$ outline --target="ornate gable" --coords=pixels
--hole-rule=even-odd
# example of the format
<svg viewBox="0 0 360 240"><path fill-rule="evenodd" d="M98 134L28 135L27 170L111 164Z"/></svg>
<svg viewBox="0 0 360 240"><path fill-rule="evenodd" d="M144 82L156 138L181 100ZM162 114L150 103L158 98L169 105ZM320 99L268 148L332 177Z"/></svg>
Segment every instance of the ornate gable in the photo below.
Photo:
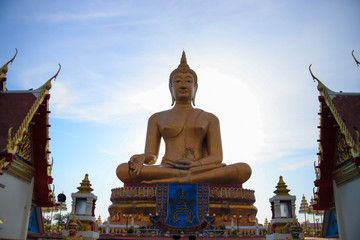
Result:
<svg viewBox="0 0 360 240"><path fill-rule="evenodd" d="M48 114L50 113L48 101L50 97L49 91L51 87L51 81L57 77L61 67L58 72L42 86L36 90L14 91L9 91L4 87L0 92L0 112L1 116L0 121L0 176L5 171L30 183L34 177L34 195L37 206L54 206L54 197L52 193L50 184L54 181L51 175L51 170L52 164L49 163L49 126L50 128ZM6 80L6 75L1 77Z"/></svg>
<svg viewBox="0 0 360 240"><path fill-rule="evenodd" d="M316 179L314 183L315 187L314 192L316 204L314 206L314 210L324 210L332 208L333 190L333 179L337 184L341 184L355 177L358 177L360 172L358 161L360 153L359 140L359 134L358 130L360 127L360 93L351 93L335 92L326 87L322 82L313 75L309 66L311 75L318 83L320 110L320 124L318 128L320 129L318 160L315 164Z"/></svg>

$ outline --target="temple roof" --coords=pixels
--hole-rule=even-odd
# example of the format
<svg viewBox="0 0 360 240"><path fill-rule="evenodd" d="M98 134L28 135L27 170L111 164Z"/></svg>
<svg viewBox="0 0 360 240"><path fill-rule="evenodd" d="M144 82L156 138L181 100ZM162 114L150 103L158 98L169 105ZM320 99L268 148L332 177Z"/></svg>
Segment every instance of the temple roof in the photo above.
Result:
<svg viewBox="0 0 360 240"><path fill-rule="evenodd" d="M357 140L356 129L360 129L360 93L352 92L336 92L331 90L318 80L319 81L318 88L321 96L323 96L326 104L329 107L331 112L334 116L336 121L340 128L340 132L348 132L349 136L354 144Z"/></svg>
<svg viewBox="0 0 360 240"><path fill-rule="evenodd" d="M313 75L310 68L311 75L318 83L320 107L320 132L318 160L315 164L315 168L316 176L314 193L316 204L313 206L315 210L325 210L331 207L333 196L333 179L337 184L345 182L355 176L358 176L358 166L353 164L355 159L359 158L360 148L359 139L357 129L360 129L360 93L348 92L334 92L327 87L318 79Z"/></svg>
<svg viewBox="0 0 360 240"><path fill-rule="evenodd" d="M49 108L48 101L50 97L49 91L51 87L51 81L56 78L60 70L61 66L56 74L48 80L38 89L22 90L8 90L6 87L6 80L7 66L15 57L3 66L1 70L1 79L2 87L0 91L0 175L2 175L4 170L13 175L26 181L31 182L34 178L34 194L33 199L38 207L50 207L55 205L55 197L52 192L51 187L53 180L51 173L52 164L49 163L49 120L48 114L50 113Z"/></svg>

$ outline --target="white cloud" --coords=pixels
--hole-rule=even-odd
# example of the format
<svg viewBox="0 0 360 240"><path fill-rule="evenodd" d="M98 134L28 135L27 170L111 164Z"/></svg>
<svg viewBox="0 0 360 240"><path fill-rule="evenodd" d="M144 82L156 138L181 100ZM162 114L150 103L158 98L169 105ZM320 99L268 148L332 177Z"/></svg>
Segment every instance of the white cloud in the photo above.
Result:
<svg viewBox="0 0 360 240"><path fill-rule="evenodd" d="M297 170L306 166L310 166L310 167L314 165L314 160L317 158L314 156L307 156L303 157L291 156L291 159L288 159L284 162L282 162L279 168L279 171L292 171Z"/></svg>
<svg viewBox="0 0 360 240"><path fill-rule="evenodd" d="M56 22L61 22L68 21L66 22L72 21L93 20L108 18L112 18L122 16L124 15L124 12L113 11L111 12L101 12L91 11L89 12L81 12L73 13L65 12L54 14L56 13L54 13L50 15L43 15L38 17L39 19L43 21L44 20Z"/></svg>

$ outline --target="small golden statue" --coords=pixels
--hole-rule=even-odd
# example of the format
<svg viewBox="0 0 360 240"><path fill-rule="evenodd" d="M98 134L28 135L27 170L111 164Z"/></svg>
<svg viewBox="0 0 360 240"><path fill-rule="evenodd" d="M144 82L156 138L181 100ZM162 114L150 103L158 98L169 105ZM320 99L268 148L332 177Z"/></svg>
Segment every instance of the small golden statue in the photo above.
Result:
<svg viewBox="0 0 360 240"><path fill-rule="evenodd" d="M76 221L76 216L74 213L73 218L73 219L69 221L68 227L69 235L64 237L63 239L68 240L82 240L84 239L80 236L77 236L78 228L77 219Z"/></svg>
<svg viewBox="0 0 360 240"><path fill-rule="evenodd" d="M251 175L251 169L247 163L239 163L228 165L222 163L223 158L221 140L219 121L215 115L193 107L198 86L196 73L188 66L185 54L183 51L180 65L170 74L169 83L173 108L168 110L153 114L148 121L148 125L145 149L145 153L133 155L128 163L123 163L118 166L116 172L119 179L125 183L143 183L147 184L166 183L199 183L222 184L241 184L248 180ZM165 154L163 157L160 165L153 165L157 162L161 138L163 138L166 146Z"/></svg>

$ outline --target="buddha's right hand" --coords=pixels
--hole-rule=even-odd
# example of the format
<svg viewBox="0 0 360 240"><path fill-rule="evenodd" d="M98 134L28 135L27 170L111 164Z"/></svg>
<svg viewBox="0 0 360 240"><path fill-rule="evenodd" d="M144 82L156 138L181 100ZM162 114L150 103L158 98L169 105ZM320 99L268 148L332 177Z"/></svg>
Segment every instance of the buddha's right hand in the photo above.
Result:
<svg viewBox="0 0 360 240"><path fill-rule="evenodd" d="M128 163L129 167L129 169L135 173L137 175L139 175L142 169L145 159L145 155L143 154L136 154L131 157Z"/></svg>

